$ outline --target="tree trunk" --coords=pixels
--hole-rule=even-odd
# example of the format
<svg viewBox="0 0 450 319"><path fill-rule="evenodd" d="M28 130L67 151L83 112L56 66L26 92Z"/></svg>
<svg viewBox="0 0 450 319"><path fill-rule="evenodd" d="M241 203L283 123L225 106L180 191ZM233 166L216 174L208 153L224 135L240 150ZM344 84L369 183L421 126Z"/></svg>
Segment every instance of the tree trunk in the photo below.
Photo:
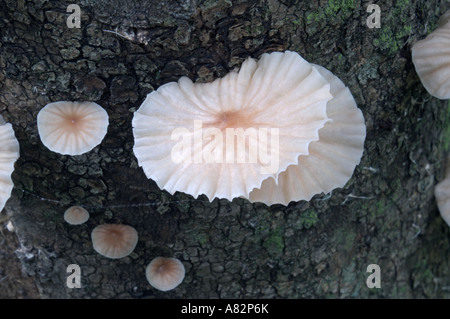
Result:
<svg viewBox="0 0 450 319"><path fill-rule="evenodd" d="M68 28L66 8L72 1L22 0L2 0L0 4L0 114L13 125L22 152L12 177L16 187L2 214L13 223L18 240L8 237L1 249L9 256L17 256L21 264L2 265L9 284L5 297L80 298L361 298L450 298L450 253L449 230L439 215L433 194L434 185L443 178L445 153L450 145L450 115L447 102L431 97L420 83L411 60L411 46L436 28L438 17L446 11L445 1L375 0L381 11L381 28L369 28L366 21L371 13L366 11L369 1L349 0L301 1L297 0L235 1L187 0L179 3L175 1L139 0L132 1L80 0L81 28ZM206 82L225 75L249 56L258 58L263 52L294 50L309 61L328 68L349 87L365 117L367 133L363 158L347 185L328 194L319 194L309 201L294 202L287 206L252 204L243 199L207 201L204 196L197 199L182 193L171 195L146 178L133 153L132 117L148 93L164 84L186 75L194 81ZM93 100L106 109L110 117L109 130L103 142L88 154L71 157L52 152L41 143L36 124L37 112L48 103L63 100ZM116 260L107 259L93 251L90 234L93 228L101 223L123 223L135 227L140 235L138 245L130 256ZM145 267L156 256L178 257L186 267L186 277L180 286L170 292L160 292L146 282ZM64 223L63 212L71 205L84 205L91 213L90 221L78 227ZM81 272L81 288L68 288L69 264L79 264ZM379 264L381 288L368 288L369 264ZM17 280L31 280L28 292L18 291ZM11 267L23 268L24 275Z"/></svg>

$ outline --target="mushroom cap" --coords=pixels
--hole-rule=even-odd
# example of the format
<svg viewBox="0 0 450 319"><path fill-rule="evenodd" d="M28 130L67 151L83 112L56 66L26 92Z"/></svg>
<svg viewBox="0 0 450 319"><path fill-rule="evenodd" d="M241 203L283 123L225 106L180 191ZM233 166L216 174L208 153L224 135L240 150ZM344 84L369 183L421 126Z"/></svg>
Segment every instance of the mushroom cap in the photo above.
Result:
<svg viewBox="0 0 450 319"><path fill-rule="evenodd" d="M415 43L412 48L412 59L417 73L423 85L430 94L440 99L450 99L450 24L448 21L450 14L448 11L441 20L440 26L428 35L426 38Z"/></svg>
<svg viewBox="0 0 450 319"><path fill-rule="evenodd" d="M128 256L134 249L138 240L138 235L136 230L132 227L128 225L118 224L103 224L94 228L91 234L94 249L100 254L109 258L116 259Z"/></svg>
<svg viewBox="0 0 450 319"><path fill-rule="evenodd" d="M447 159L445 176L443 180L437 184L434 189L434 193L437 205L441 216L450 227L450 156L448 156Z"/></svg>
<svg viewBox="0 0 450 319"><path fill-rule="evenodd" d="M146 268L146 277L151 286L157 289L162 291L166 291L171 290L177 287L183 280L185 276L185 270L184 266L181 261L175 258L156 257L150 262Z"/></svg>
<svg viewBox="0 0 450 319"><path fill-rule="evenodd" d="M79 225L85 223L89 218L89 214L87 210L82 207L78 206L72 206L65 211L64 216L64 220L68 223L72 225Z"/></svg>
<svg viewBox="0 0 450 319"><path fill-rule="evenodd" d="M106 134L109 121L107 112L100 106L93 102L80 102L61 101L48 104L39 111L37 118L37 124L40 137L43 144L52 151L67 155L79 155L87 152L91 150L101 142Z"/></svg>
<svg viewBox="0 0 450 319"><path fill-rule="evenodd" d="M331 97L329 85L314 67L293 51L264 53L258 61L250 58L244 61L239 71L232 71L225 76L210 83L195 84L185 76L178 81L166 84L149 94L133 118L133 132L135 139L134 152L147 177L155 181L159 187L172 194L179 191L196 196L204 194L211 200L216 197L231 200L236 197L248 198L250 190L260 187L263 180L269 177L275 178L291 164L297 164L299 155L308 155L308 144L319 139L319 131L327 121L326 106ZM234 138L226 139L228 129L235 129L235 134L240 129L244 140L248 137L243 157L239 158L238 142ZM258 153L252 162L251 156L256 154L255 149L275 155L270 163ZM189 140L188 152L180 151L179 145ZM197 123L201 123L201 134L196 128ZM251 151L250 144L258 146Z"/></svg>
<svg viewBox="0 0 450 319"><path fill-rule="evenodd" d="M360 161L363 153L366 130L363 114L356 104L351 93L341 80L322 66L314 65L325 79L330 83L331 93L334 97L327 104L327 116L331 119L319 132L319 140L311 143L309 147L309 154L299 156L297 165L292 165L279 175L278 184L272 177L263 181L261 188L253 190L250 194L250 201L260 201L269 205L279 203L286 205L291 201L310 200L313 195L323 192L327 193L338 187L343 187L351 177L356 166Z"/></svg>
<svg viewBox="0 0 450 319"><path fill-rule="evenodd" d="M3 209L7 201L11 195L12 190L14 185L12 180L11 175L14 170L14 165L15 161L19 158L20 153L20 149L19 144L15 136L13 128L11 124L5 122L2 116L0 116L0 126L0 211Z"/></svg>

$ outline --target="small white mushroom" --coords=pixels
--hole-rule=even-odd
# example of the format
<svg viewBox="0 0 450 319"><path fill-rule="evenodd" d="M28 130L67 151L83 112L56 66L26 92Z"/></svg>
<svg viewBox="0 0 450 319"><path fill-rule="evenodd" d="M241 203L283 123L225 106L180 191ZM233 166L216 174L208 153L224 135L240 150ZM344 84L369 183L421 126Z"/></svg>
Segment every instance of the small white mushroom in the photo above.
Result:
<svg viewBox="0 0 450 319"><path fill-rule="evenodd" d="M159 290L164 291L168 291L173 289L177 287L183 280L185 276L185 270L184 266L181 261L175 258L156 257L149 263L146 269L146 277L151 286Z"/></svg>
<svg viewBox="0 0 450 319"><path fill-rule="evenodd" d="M87 152L91 150L101 142L106 134L109 121L107 112L100 106L93 102L74 102L60 101L48 104L38 113L37 120L38 131L42 142L46 147L53 151L61 154L74 155L79 155Z"/></svg>
<svg viewBox="0 0 450 319"><path fill-rule="evenodd" d="M72 225L79 225L85 223L89 218L89 213L87 210L82 207L78 206L72 206L65 211L64 216L64 220L68 223Z"/></svg>
<svg viewBox="0 0 450 319"><path fill-rule="evenodd" d="M91 234L91 236L93 247L99 254L112 259L116 259L125 257L132 253L138 241L138 234L135 228L128 225L118 224L103 224L94 228Z"/></svg>

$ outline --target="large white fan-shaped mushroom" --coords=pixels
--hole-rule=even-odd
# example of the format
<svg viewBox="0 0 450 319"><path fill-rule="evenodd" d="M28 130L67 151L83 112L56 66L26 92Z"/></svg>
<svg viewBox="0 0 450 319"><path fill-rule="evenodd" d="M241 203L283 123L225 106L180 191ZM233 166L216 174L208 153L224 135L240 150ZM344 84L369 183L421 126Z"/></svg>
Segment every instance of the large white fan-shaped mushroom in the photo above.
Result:
<svg viewBox="0 0 450 319"><path fill-rule="evenodd" d="M326 109L328 101L332 98L328 83L313 66L294 52L262 54L260 61L249 58L243 63L240 70L231 72L224 77L207 84L195 84L184 76L176 83L169 83L150 93L133 118L133 131L135 139L134 152L147 177L153 179L160 187L172 193L179 191L196 196L204 194L211 200L216 197L221 198L248 197L251 190L260 187L263 180L269 177L275 178L290 165L296 165L300 155L308 155L310 143L319 139L319 131L328 120Z"/></svg>
<svg viewBox="0 0 450 319"><path fill-rule="evenodd" d="M0 211L3 209L6 202L11 195L12 190L14 185L12 180L11 175L14 170L14 165L15 161L19 158L20 151L19 144L15 136L14 131L11 124L5 122L2 116L0 116Z"/></svg>
<svg viewBox="0 0 450 319"><path fill-rule="evenodd" d="M292 165L279 175L278 184L272 177L263 181L261 188L253 190L250 194L250 200L263 202L269 205L279 203L287 205L290 201L309 200L314 195L322 192L327 193L336 188L343 187L351 177L356 166L360 161L363 152L366 133L364 117L361 111L357 106L349 90L340 79L321 66L315 65L319 72L330 84L333 97L327 104L327 115L330 120L319 132L319 140L311 143L309 147L309 155L299 155L298 165Z"/></svg>
<svg viewBox="0 0 450 319"><path fill-rule="evenodd" d="M60 101L48 104L40 111L37 117L37 124L40 137L43 144L52 151L62 154L71 155L79 155L90 151L102 141L107 132L108 122L108 116L106 111L100 106L93 102L74 102Z"/></svg>

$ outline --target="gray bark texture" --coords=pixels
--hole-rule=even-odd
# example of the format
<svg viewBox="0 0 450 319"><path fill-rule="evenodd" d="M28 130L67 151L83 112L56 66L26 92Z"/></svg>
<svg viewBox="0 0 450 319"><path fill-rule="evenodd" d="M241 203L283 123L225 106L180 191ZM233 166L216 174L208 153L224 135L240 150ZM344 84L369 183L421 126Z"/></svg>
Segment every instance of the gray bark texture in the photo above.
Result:
<svg viewBox="0 0 450 319"><path fill-rule="evenodd" d="M431 97L421 85L411 60L411 46L434 29L440 16L447 9L448 1L406 0L335 0L303 1L297 0L233 1L75 0L81 9L81 28L67 28L67 8L71 0L0 0L0 114L13 125L22 152L12 176L16 187L2 214L2 240L0 247L0 293L6 298L450 298L450 231L439 215L433 193L434 185L443 178L445 156L450 144L450 117L448 102ZM155 182L146 178L133 153L132 117L148 93L183 76L202 82L212 81L237 67L249 56L258 58L263 52L294 50L309 61L328 68L349 87L365 117L367 134L362 161L347 184L329 194L319 194L309 201L292 202L289 206L253 204L243 199L206 201L204 197L197 199L182 193L171 195L159 189ZM102 143L90 152L79 156L65 156L52 152L40 142L35 116L47 103L63 100L97 102L108 112L110 119L108 132ZM132 255L118 260L106 259L93 250L90 235L92 228L103 223L123 223L135 227L140 235L138 243ZM150 287L145 276L146 265L156 256L178 257L186 267L186 276L182 284L172 291L162 292ZM90 221L80 226L69 226L63 219L64 210L73 205L85 206L91 213ZM367 28L367 5L374 2L381 8L381 28ZM368 288L366 284L369 264L379 264L381 271L381 288ZM81 269L81 288L67 288L69 264L78 264ZM4 228L9 220L15 226L14 234Z"/></svg>

